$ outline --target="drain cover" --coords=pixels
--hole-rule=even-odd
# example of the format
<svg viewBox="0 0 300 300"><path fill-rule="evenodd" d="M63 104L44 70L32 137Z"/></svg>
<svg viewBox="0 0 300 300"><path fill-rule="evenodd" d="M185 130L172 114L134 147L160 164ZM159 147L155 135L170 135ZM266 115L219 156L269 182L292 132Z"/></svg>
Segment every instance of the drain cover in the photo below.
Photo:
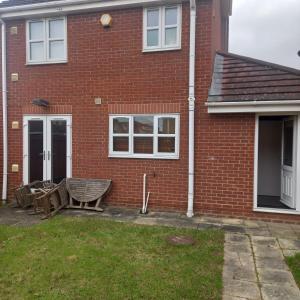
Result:
<svg viewBox="0 0 300 300"><path fill-rule="evenodd" d="M191 245L195 244L195 240L192 238L188 236L170 236L168 237L167 238L167 242L174 245Z"/></svg>

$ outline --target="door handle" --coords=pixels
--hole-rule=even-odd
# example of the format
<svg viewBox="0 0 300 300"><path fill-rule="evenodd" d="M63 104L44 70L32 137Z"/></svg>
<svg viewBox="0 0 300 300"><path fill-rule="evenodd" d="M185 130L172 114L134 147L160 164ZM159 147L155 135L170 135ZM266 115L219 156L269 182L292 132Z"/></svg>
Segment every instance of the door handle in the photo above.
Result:
<svg viewBox="0 0 300 300"><path fill-rule="evenodd" d="M50 151L48 151L48 160L50 160Z"/></svg>
<svg viewBox="0 0 300 300"><path fill-rule="evenodd" d="M45 151L43 151L43 160L45 160Z"/></svg>

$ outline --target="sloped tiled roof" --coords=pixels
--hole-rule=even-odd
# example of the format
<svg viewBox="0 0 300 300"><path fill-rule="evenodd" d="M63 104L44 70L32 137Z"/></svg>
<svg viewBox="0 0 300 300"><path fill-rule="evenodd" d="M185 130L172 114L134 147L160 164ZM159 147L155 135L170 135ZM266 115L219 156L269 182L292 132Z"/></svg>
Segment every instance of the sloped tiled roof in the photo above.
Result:
<svg viewBox="0 0 300 300"><path fill-rule="evenodd" d="M209 92L208 102L229 102L252 101L265 101L288 100L300 100L300 71L298 70L259 60L234 54L217 52L215 58L214 68L211 88Z"/></svg>
<svg viewBox="0 0 300 300"><path fill-rule="evenodd" d="M60 0L6 0L0 3L0 8L4 7L8 7L24 5L40 3L49 2L58 1L62 1Z"/></svg>

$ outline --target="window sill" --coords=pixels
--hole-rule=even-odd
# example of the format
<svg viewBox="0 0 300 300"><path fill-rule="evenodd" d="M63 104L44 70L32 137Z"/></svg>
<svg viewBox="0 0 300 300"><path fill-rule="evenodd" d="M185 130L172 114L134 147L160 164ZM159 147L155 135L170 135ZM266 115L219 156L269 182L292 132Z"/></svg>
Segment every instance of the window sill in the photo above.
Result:
<svg viewBox="0 0 300 300"><path fill-rule="evenodd" d="M144 53L155 52L159 52L172 51L181 50L181 46L177 46L179 47L162 48L148 48L150 49L144 48L142 52Z"/></svg>
<svg viewBox="0 0 300 300"><path fill-rule="evenodd" d="M286 214L296 215L300 215L300 211L295 210L293 209L285 209L269 208L260 207L258 208L254 208L253 210L254 212L269 213Z"/></svg>
<svg viewBox="0 0 300 300"><path fill-rule="evenodd" d="M177 160L179 159L179 155L165 156L154 156L136 155L123 155L112 154L108 155L109 158L113 158L130 159L152 159L169 160Z"/></svg>
<svg viewBox="0 0 300 300"><path fill-rule="evenodd" d="M53 61L37 62L26 62L25 66L26 64L26 66L37 65L45 65L60 64L67 64L68 62L68 60L61 60L59 61Z"/></svg>

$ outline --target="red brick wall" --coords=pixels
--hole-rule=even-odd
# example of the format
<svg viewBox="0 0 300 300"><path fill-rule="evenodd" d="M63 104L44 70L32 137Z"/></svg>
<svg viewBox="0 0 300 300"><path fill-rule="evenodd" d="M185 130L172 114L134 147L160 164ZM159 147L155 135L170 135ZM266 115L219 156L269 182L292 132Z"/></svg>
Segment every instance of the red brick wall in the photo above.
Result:
<svg viewBox="0 0 300 300"><path fill-rule="evenodd" d="M188 103L189 3L184 3L183 9L182 50L142 53L142 8L107 11L113 16L113 27L104 30L99 23L100 13L68 16L68 64L25 66L25 22L21 20L8 22L8 73L19 72L19 82L9 82L9 129L13 120L20 121L20 130L9 130L9 187L18 184L22 181L22 114L39 114L40 110L31 106L32 99L40 97L49 101L52 107L48 113L72 112L73 131L72 138L72 164L73 176L82 177L111 178L113 182L113 189L106 202L112 205L124 205L140 208L142 204L142 182L144 173L149 174L148 188L151 193L149 209L170 209L185 212L187 206L188 148ZM254 115L208 115L204 105L210 84L212 60L211 50L212 44L212 0L200 0L198 4L197 33L196 108L196 124L195 207L196 213L222 214L238 217L264 217L276 219L290 219L283 215L262 215L252 213L254 125ZM129 108L135 112L180 112L180 160L124 159L108 158L108 114L117 112L128 113ZM10 173L12 163L20 165L20 173ZM18 35L9 35L10 26L18 26ZM103 98L103 104L95 105L94 100L97 96Z"/></svg>

